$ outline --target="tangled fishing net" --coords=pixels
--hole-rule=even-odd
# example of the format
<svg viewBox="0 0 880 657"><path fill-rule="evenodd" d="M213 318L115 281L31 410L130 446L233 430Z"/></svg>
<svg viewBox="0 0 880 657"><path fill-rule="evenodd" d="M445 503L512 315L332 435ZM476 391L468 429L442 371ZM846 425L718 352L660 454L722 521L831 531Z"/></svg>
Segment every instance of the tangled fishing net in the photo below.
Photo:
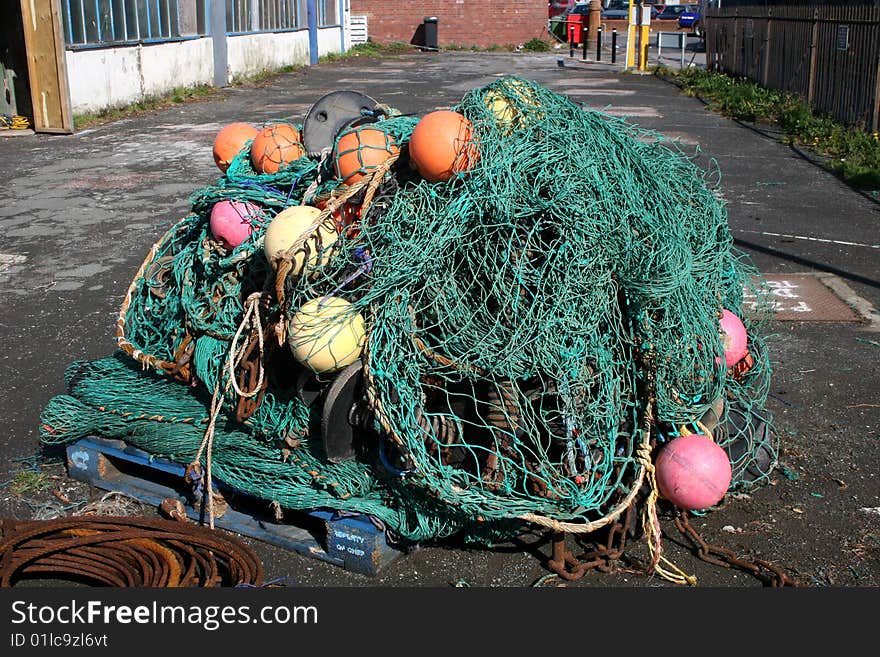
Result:
<svg viewBox="0 0 880 657"><path fill-rule="evenodd" d="M371 515L400 542L424 542L452 536L483 545L514 536L528 524L588 534L630 508L656 503L653 461L661 447L683 434L705 434L727 453L731 467L730 490L744 490L767 481L778 451L765 404L771 370L762 332L767 312L742 312L744 288L759 289L759 275L733 244L715 181L672 142L520 78L505 78L467 93L453 109L464 126L450 143L428 143L427 153L440 154L451 142L455 155L440 180L412 143L420 120L385 107L339 134L334 148L297 158L270 174L256 172L245 146L217 183L192 195L192 211L151 248L123 303L118 326L119 352L109 358L71 364L66 375L68 393L52 399L42 414L42 439L52 444L92 434L123 439L146 451L192 464L189 472L290 509L328 508ZM329 460L321 439L321 390L351 366L361 378L347 418L358 430L350 458ZM258 206L249 234L239 246L224 246L210 230L211 209L225 200ZM729 367L719 319L724 308L739 314L748 332L748 354ZM274 219L301 205L315 209L287 225L288 241L267 254Z"/></svg>

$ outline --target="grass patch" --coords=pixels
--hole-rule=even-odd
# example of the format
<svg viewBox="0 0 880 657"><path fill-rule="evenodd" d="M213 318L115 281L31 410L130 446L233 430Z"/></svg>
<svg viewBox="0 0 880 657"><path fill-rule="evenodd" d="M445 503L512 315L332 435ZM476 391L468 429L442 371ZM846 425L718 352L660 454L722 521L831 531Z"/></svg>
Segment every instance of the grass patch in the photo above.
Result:
<svg viewBox="0 0 880 657"><path fill-rule="evenodd" d="M512 52L516 50L516 46L509 44L494 44L483 47L473 44L469 45L450 43L442 46L440 49L444 51L457 51L480 52Z"/></svg>
<svg viewBox="0 0 880 657"><path fill-rule="evenodd" d="M49 490L53 485L52 476L45 473L29 470L18 472L9 483L9 490L11 494L19 496L32 494Z"/></svg>
<svg viewBox="0 0 880 657"><path fill-rule="evenodd" d="M550 44L546 41L537 38L533 38L522 45L521 50L529 52L547 52L551 50Z"/></svg>
<svg viewBox="0 0 880 657"><path fill-rule="evenodd" d="M370 40L365 44L358 44L345 53L331 53L320 58L319 62L332 62L362 56L379 58L404 54L419 50L420 46L398 41L386 43L381 43ZM440 47L440 51L463 52L508 52L513 51L517 48L510 44L495 44L483 47L472 44L464 44L450 43ZM540 41L538 38L531 41Z"/></svg>
<svg viewBox="0 0 880 657"><path fill-rule="evenodd" d="M415 46L399 41L395 41L384 44L370 40L366 43L362 44L357 44L344 53L330 53L319 58L319 63L327 63L359 57L365 57L380 58L405 54L413 51Z"/></svg>
<svg viewBox="0 0 880 657"><path fill-rule="evenodd" d="M697 68L690 68L680 71L658 66L654 72L672 79L686 95L702 98L709 108L731 118L754 123L762 123L776 126L782 130L784 143L807 148L825 158L826 167L854 186L868 190L880 190L880 134L843 126L827 115L815 115L807 102L794 94L764 88L747 79L738 78Z"/></svg>
<svg viewBox="0 0 880 657"><path fill-rule="evenodd" d="M292 65L288 65L275 69L268 69L252 74L234 78L229 86L249 86L258 84L278 75L290 73L303 68L305 66Z"/></svg>
<svg viewBox="0 0 880 657"><path fill-rule="evenodd" d="M88 113L75 115L73 121L76 130L82 130L94 126L118 120L123 118L190 101L207 99L215 95L220 90L210 85L199 85L191 87L177 87L168 93L121 107L107 108L95 113Z"/></svg>

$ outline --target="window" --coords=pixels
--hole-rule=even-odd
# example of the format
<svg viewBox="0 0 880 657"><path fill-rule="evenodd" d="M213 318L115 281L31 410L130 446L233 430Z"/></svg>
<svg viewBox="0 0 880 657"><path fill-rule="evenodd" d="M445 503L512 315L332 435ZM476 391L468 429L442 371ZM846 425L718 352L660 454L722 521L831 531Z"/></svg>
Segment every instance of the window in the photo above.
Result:
<svg viewBox="0 0 880 657"><path fill-rule="evenodd" d="M299 9L297 0L260 0L259 5L259 22L258 29L263 30L279 30L295 28L300 26L299 13Z"/></svg>
<svg viewBox="0 0 880 657"><path fill-rule="evenodd" d="M317 0L318 10L318 26L321 27L335 25L339 25L338 12L338 0Z"/></svg>
<svg viewBox="0 0 880 657"><path fill-rule="evenodd" d="M112 44L206 34L208 30L207 0L61 0L62 17L65 40L68 45Z"/></svg>
<svg viewBox="0 0 880 657"><path fill-rule="evenodd" d="M305 26L305 0L226 0L227 14L227 33L241 33L261 31L272 31L292 29Z"/></svg>
<svg viewBox="0 0 880 657"><path fill-rule="evenodd" d="M123 44L210 34L210 0L61 0L62 18L66 44L70 46ZM227 33L239 34L251 32L288 30L306 27L306 0L212 0L225 4ZM316 0L318 27L340 25L338 0Z"/></svg>

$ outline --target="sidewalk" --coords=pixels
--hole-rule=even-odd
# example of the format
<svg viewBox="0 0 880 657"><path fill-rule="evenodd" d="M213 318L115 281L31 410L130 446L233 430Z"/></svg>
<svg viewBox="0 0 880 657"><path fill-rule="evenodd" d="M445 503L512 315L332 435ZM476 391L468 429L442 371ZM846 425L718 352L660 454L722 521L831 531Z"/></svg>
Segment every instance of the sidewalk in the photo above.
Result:
<svg viewBox="0 0 880 657"><path fill-rule="evenodd" d="M568 49L551 53L420 53L384 59L351 59L290 73L253 86L223 89L213 98L132 117L66 137L33 135L1 140L0 179L0 291L4 307L0 335L5 346L0 365L5 391L0 412L7 428L0 440L0 482L37 448L38 415L48 399L64 391L63 371L71 361L108 356L115 348L113 325L125 290L152 243L188 210L188 195L217 179L210 146L219 127L234 121L260 122L286 118L298 122L320 96L338 89L357 90L409 114L452 106L469 90L507 74L530 78L579 102L679 140L682 148L719 173L732 234L765 274L830 273L869 318L880 303L880 202L853 190L776 139L772 131L739 124L707 111L700 101L681 95L675 86L651 75L620 74L620 66L568 58ZM770 347L774 370L770 400L782 442L781 465L773 485L730 501L724 509L691 522L712 543L777 564L807 585L880 586L880 489L877 478L880 437L880 332L866 319L858 323L778 321ZM447 586L461 580L472 586L528 586L547 572L524 545L504 545L495 550L425 548L399 559L377 578L370 579L251 540L264 559L267 578L290 576L300 586ZM697 574L701 586L753 587L760 583L749 575L700 563L684 546L667 540L667 556L686 571ZM637 575L592 573L572 586L655 586L667 583ZM0 515L30 515L32 507L0 490Z"/></svg>

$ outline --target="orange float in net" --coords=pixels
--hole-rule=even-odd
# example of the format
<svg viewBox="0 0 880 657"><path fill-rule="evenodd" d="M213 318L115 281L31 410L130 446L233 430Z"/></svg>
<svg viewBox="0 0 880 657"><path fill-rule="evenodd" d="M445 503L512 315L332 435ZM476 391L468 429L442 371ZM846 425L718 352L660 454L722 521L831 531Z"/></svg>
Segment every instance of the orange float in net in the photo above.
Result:
<svg viewBox="0 0 880 657"><path fill-rule="evenodd" d="M377 128L366 125L348 129L343 132L336 143L336 151L334 162L337 176L348 186L356 183L366 176L369 172L382 164L391 157L399 153L399 148L392 136Z"/></svg>
<svg viewBox="0 0 880 657"><path fill-rule="evenodd" d="M215 163L219 169L225 173L234 157L243 150L247 142L255 138L259 134L259 129L248 123L237 122L226 125L217 133L213 145L213 155Z"/></svg>
<svg viewBox="0 0 880 657"><path fill-rule="evenodd" d="M260 173L272 174L277 172L282 166L298 159L306 154L304 147L301 143L300 133L293 125L281 123L268 126L259 131L251 146L251 162L254 170Z"/></svg>
<svg viewBox="0 0 880 657"><path fill-rule="evenodd" d="M409 151L412 162L421 176L431 182L446 182L456 173L470 169L479 157L473 138L473 128L471 122L461 114L447 110L440 110L426 114L416 125L409 142Z"/></svg>

